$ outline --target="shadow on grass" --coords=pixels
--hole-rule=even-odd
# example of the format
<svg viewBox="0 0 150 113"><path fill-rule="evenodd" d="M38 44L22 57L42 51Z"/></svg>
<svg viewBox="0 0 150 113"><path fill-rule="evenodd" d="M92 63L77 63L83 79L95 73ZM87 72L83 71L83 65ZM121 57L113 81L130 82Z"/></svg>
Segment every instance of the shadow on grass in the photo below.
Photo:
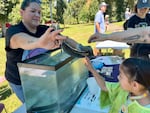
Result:
<svg viewBox="0 0 150 113"><path fill-rule="evenodd" d="M0 100L4 100L9 97L12 93L12 91L8 85L4 85L0 87Z"/></svg>
<svg viewBox="0 0 150 113"><path fill-rule="evenodd" d="M93 23L89 23L87 24L83 25L85 26L90 26L95 24Z"/></svg>
<svg viewBox="0 0 150 113"><path fill-rule="evenodd" d="M69 29L71 27L65 26L67 27L62 27L62 29Z"/></svg>

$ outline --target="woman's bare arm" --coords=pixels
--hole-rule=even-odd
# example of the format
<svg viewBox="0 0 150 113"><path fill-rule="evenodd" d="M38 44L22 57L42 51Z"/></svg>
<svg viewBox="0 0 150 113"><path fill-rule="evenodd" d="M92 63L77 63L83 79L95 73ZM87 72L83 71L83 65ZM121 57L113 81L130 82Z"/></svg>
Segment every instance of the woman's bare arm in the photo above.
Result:
<svg viewBox="0 0 150 113"><path fill-rule="evenodd" d="M89 43L94 42L101 41L110 40L122 42L137 43L150 43L150 27L146 27L144 28L139 28L129 29L124 31L111 33L112 34L106 34L96 33L91 36L90 37L88 41Z"/></svg>
<svg viewBox="0 0 150 113"><path fill-rule="evenodd" d="M53 49L54 49L60 46L61 41L65 39L66 39L66 37L59 35L58 34L62 31L60 30L59 30L51 32L52 28L50 28L39 38L37 38L29 35L25 33L18 33L12 36L11 40L10 41L10 47L13 49L21 48L27 50L38 48Z"/></svg>

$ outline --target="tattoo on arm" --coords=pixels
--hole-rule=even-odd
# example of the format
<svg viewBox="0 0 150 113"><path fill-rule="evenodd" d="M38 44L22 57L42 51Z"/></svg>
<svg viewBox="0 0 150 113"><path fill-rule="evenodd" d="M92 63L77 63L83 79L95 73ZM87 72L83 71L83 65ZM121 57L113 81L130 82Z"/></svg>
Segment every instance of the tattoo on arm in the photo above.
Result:
<svg viewBox="0 0 150 113"><path fill-rule="evenodd" d="M132 36L126 37L125 36L124 41L128 41L126 42L130 41L134 41L138 40L143 36L139 35L134 35Z"/></svg>
<svg viewBox="0 0 150 113"><path fill-rule="evenodd" d="M150 39L150 34L148 35L149 37Z"/></svg>
<svg viewBox="0 0 150 113"><path fill-rule="evenodd" d="M29 40L28 42L29 44L35 42L33 40Z"/></svg>

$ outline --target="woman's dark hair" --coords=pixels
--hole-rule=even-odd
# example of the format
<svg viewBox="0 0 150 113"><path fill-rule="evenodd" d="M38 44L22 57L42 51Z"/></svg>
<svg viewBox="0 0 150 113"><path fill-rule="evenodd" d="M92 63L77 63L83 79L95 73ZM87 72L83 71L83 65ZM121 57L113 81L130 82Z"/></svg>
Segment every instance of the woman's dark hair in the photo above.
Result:
<svg viewBox="0 0 150 113"><path fill-rule="evenodd" d="M23 0L23 1L21 5L21 9L24 10L26 10L24 9L30 5L30 3L35 2L39 4L41 4L41 1L39 0Z"/></svg>
<svg viewBox="0 0 150 113"><path fill-rule="evenodd" d="M137 13L137 3L134 7L134 13Z"/></svg>
<svg viewBox="0 0 150 113"><path fill-rule="evenodd" d="M126 20L123 24L124 31L125 30L127 30L128 26L128 21L130 20Z"/></svg>
<svg viewBox="0 0 150 113"><path fill-rule="evenodd" d="M139 83L144 86L144 87L150 91L150 61L148 60L137 58L129 58L125 60L124 60L122 64L123 68L122 68L124 72L128 74L130 79L133 80L137 81Z"/></svg>

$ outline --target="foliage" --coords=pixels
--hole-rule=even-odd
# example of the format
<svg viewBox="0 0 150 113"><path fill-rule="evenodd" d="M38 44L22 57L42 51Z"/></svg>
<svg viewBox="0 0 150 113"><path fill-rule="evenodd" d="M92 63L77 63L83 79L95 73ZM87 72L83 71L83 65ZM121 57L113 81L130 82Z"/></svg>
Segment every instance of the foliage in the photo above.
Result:
<svg viewBox="0 0 150 113"><path fill-rule="evenodd" d="M8 16L11 11L12 11L12 7L13 7L20 1L16 0L1 0L0 3L0 11L1 9L0 14L0 23L2 27L2 36L4 36L6 31L6 27L5 24L8 20Z"/></svg>
<svg viewBox="0 0 150 113"><path fill-rule="evenodd" d="M95 15L99 8L99 2L98 4L97 0L91 0L91 2L89 8L89 18L90 20L94 20Z"/></svg>
<svg viewBox="0 0 150 113"><path fill-rule="evenodd" d="M79 17L80 11L81 11L83 7L86 2L86 0L75 0L73 1L69 4L70 6L71 13L70 11L71 14L70 15L74 18L75 18L77 23L79 24Z"/></svg>
<svg viewBox="0 0 150 113"><path fill-rule="evenodd" d="M42 6L42 15L41 20L43 24L46 22L51 21L49 20L55 21L56 17L56 11L55 6L55 2L52 1L54 0L51 0L51 3L50 0L43 0L42 3L41 8Z"/></svg>
<svg viewBox="0 0 150 113"><path fill-rule="evenodd" d="M20 11L19 13L20 7L20 3L19 3L15 5L17 6L12 8L12 12L10 13L8 17L9 21L11 24L15 24L19 22L21 20Z"/></svg>
<svg viewBox="0 0 150 113"><path fill-rule="evenodd" d="M66 3L65 0L64 0L46 0L42 1L42 16L41 20L43 24L51 19L52 16L52 19L60 22L61 23L73 24L83 22L81 23L86 23L92 21L94 21L94 17L97 11L98 11L98 7L101 2L105 0L71 0L69 1L71 2ZM138 0L106 0L104 1L108 4L107 12L106 12L109 16L110 21L115 20L119 21L124 19L124 16L125 8L128 7L131 9L135 8L134 7L134 3ZM13 7L12 10L11 14L9 14L9 21L14 24L14 23L18 23L18 22L21 18L19 13L19 9L20 5L19 2L17 2L16 7ZM52 2L52 15L51 17L50 8L50 1ZM0 8L3 9L2 6L4 7L4 5L5 4L1 3ZM5 19L0 18L3 21L8 18L4 18L4 16L1 16ZM8 6L6 3L6 6L12 7L13 6L9 4ZM14 1L23 1L21 0L12 0ZM13 3L11 0L5 0L6 1L10 1ZM0 12L0 13L1 14L4 11ZM3 1L0 2L3 2L4 0ZM10 11L9 9L8 11Z"/></svg>
<svg viewBox="0 0 150 113"><path fill-rule="evenodd" d="M109 20L111 23L112 19L114 10L113 12L113 6L114 0L106 0L107 5L108 3L107 12L106 12L109 16Z"/></svg>
<svg viewBox="0 0 150 113"><path fill-rule="evenodd" d="M65 2L63 1L65 0L57 0L56 11L56 19L59 23L64 24L63 13L64 15L64 9L68 8L67 7Z"/></svg>
<svg viewBox="0 0 150 113"><path fill-rule="evenodd" d="M67 7L68 8L64 10L64 15L63 16L64 20L64 24L74 24L75 22L75 20L71 14L71 8L68 4Z"/></svg>
<svg viewBox="0 0 150 113"><path fill-rule="evenodd" d="M81 23L85 22L89 22L90 18L89 20L89 9L88 11L89 7L87 7L85 4L80 12L79 16L79 20L83 22Z"/></svg>
<svg viewBox="0 0 150 113"><path fill-rule="evenodd" d="M17 2L18 4L19 0L1 0L0 3L0 11L1 9L0 14L0 22L7 22L9 13L12 11L12 6L13 8L16 4Z"/></svg>
<svg viewBox="0 0 150 113"><path fill-rule="evenodd" d="M99 3L97 0L87 0L87 1L86 5L85 3L81 11L80 10L79 18L81 22L82 20L82 24L83 23L87 22L85 23L92 21L93 22L96 12L98 11Z"/></svg>
<svg viewBox="0 0 150 113"><path fill-rule="evenodd" d="M128 8L132 10L130 11L134 11L134 7L136 2L138 1L136 0L125 0L125 8L129 7Z"/></svg>
<svg viewBox="0 0 150 113"><path fill-rule="evenodd" d="M116 0L116 18L118 22L123 20L124 18L124 7L121 6L124 6L123 2L124 4L124 0Z"/></svg>

